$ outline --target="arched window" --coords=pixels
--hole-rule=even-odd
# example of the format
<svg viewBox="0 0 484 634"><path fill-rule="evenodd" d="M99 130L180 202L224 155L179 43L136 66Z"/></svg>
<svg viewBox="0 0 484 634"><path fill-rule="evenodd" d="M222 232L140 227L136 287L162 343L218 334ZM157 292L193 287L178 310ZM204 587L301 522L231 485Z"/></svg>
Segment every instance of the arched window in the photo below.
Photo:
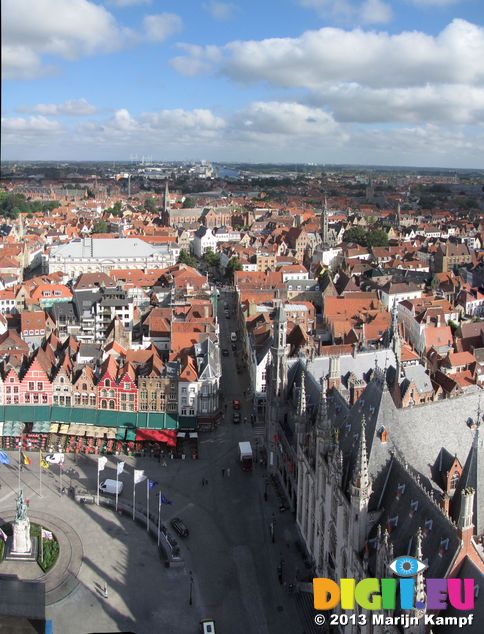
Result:
<svg viewBox="0 0 484 634"><path fill-rule="evenodd" d="M114 410L115 408L115 404L114 400L110 400L109 403L109 409L110 409Z"/></svg>
<svg viewBox="0 0 484 634"><path fill-rule="evenodd" d="M83 383L82 386L82 391L87 391L88 388L86 383Z"/></svg>
<svg viewBox="0 0 484 634"><path fill-rule="evenodd" d="M452 475L450 481L450 487L451 489L455 489L458 483L460 477L458 472L456 470Z"/></svg>
<svg viewBox="0 0 484 634"><path fill-rule="evenodd" d="M109 379L105 379L105 385L106 387L110 387L110 381Z"/></svg>
<svg viewBox="0 0 484 634"><path fill-rule="evenodd" d="M104 400L101 400L101 407L102 409L106 409L107 408L107 404L106 400L102 399Z"/></svg>

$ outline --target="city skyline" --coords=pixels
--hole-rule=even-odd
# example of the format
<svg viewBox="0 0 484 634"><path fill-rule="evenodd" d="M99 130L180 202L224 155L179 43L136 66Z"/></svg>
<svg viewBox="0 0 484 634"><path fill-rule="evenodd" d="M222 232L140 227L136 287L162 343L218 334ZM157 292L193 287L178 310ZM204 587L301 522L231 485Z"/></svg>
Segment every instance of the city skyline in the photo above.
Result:
<svg viewBox="0 0 484 634"><path fill-rule="evenodd" d="M284 0L277 3L194 1L182 3L141 0L72 1L66 4L57 0L5 0L3 4L3 68L2 156L3 160L127 160L136 153L160 160L205 159L215 161L328 163L463 168L483 168L484 71L479 60L484 57L483 10L475 0L402 0L386 3L381 0Z"/></svg>

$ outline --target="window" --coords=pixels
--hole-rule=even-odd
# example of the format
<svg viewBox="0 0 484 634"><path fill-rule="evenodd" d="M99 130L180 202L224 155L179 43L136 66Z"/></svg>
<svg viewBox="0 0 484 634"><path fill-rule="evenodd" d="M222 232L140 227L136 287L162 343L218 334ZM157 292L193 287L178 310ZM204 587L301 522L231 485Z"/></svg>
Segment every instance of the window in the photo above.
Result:
<svg viewBox="0 0 484 634"><path fill-rule="evenodd" d="M131 386L132 385L128 382L124 382L124 389L126 390L130 390Z"/></svg>
<svg viewBox="0 0 484 634"><path fill-rule="evenodd" d="M42 382L38 382L37 385L37 390L39 391L43 391L43 384Z"/></svg>
<svg viewBox="0 0 484 634"><path fill-rule="evenodd" d="M35 386L34 382L30 382L29 381L28 386L29 391L34 391L35 387L33 386Z"/></svg>
<svg viewBox="0 0 484 634"><path fill-rule="evenodd" d="M110 381L109 379L105 379L105 383L104 381L106 387L110 387Z"/></svg>
<svg viewBox="0 0 484 634"><path fill-rule="evenodd" d="M455 489L458 483L459 479L459 474L456 470L452 475L450 482L450 487L451 489Z"/></svg>

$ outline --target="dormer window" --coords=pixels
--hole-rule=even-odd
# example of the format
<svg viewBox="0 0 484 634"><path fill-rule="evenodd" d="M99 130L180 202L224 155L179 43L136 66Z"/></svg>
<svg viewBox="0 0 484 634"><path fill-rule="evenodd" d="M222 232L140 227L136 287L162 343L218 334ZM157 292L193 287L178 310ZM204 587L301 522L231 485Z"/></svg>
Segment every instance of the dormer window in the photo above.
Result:
<svg viewBox="0 0 484 634"><path fill-rule="evenodd" d="M449 546L449 538L442 538L440 544L440 549L444 551L447 551Z"/></svg>
<svg viewBox="0 0 484 634"><path fill-rule="evenodd" d="M406 487L405 483L399 483L397 487L397 491L398 495L403 495L405 491Z"/></svg>
<svg viewBox="0 0 484 634"><path fill-rule="evenodd" d="M410 504L410 509L411 507L412 514L416 512L417 512L418 508L418 504L419 505L417 500L412 500Z"/></svg>
<svg viewBox="0 0 484 634"><path fill-rule="evenodd" d="M429 519L425 521L425 525L424 525L426 530L428 531L432 530L433 522L433 520L431 519Z"/></svg>
<svg viewBox="0 0 484 634"><path fill-rule="evenodd" d="M455 471L452 475L450 481L450 489L452 489L452 490L456 488L460 477L458 471Z"/></svg>

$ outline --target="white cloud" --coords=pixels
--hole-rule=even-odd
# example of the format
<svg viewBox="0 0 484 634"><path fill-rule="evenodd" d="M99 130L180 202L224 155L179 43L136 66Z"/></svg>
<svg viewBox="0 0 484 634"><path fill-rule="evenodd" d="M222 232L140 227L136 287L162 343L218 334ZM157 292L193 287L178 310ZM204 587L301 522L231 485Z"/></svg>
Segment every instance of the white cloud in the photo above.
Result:
<svg viewBox="0 0 484 634"><path fill-rule="evenodd" d="M391 7L382 0L365 0L362 2L356 2L353 0L299 0L299 3L302 7L315 10L318 15L322 18L335 20L341 22L360 22L364 24L375 24L388 22L392 19L393 15Z"/></svg>
<svg viewBox="0 0 484 634"><path fill-rule="evenodd" d="M165 40L169 37L181 31L182 27L182 20L178 15L170 13L163 13L159 14L145 16L143 22L146 36L150 41L157 42L161 42Z"/></svg>
<svg viewBox="0 0 484 634"><path fill-rule="evenodd" d="M376 24L387 23L391 21L393 14L391 7L381 0L367 0L361 5L360 12L361 21L365 24Z"/></svg>
<svg viewBox="0 0 484 634"><path fill-rule="evenodd" d="M3 0L2 5L2 29L4 78L33 78L42 70L42 55L53 55L72 60L81 56L118 50L134 36L131 30L122 28L105 8L87 0L29 0Z"/></svg>
<svg viewBox="0 0 484 634"><path fill-rule="evenodd" d="M76 100L68 100L61 104L37 104L31 107L20 107L16 109L20 112L34 112L42 115L55 116L65 115L70 116L87 116L96 113L96 107L90 104L84 98Z"/></svg>
<svg viewBox="0 0 484 634"><path fill-rule="evenodd" d="M443 7L452 5L461 2L461 0L409 0L415 5L425 7Z"/></svg>
<svg viewBox="0 0 484 634"><path fill-rule="evenodd" d="M237 6L231 3L222 2L215 0L210 0L212 1L202 4L203 8L216 20L222 21L227 20L232 18L237 10Z"/></svg>
<svg viewBox="0 0 484 634"><path fill-rule="evenodd" d="M166 109L134 115L122 107L110 117L100 121L91 120L65 125L41 115L2 119L4 159L53 159L74 160L91 159L94 154L99 159L127 159L134 152L153 155L156 159L177 160L200 158L224 161L230 160L256 162L314 162L440 166L447 167L483 167L484 127L440 124L383 126L364 125L335 121L331 114L320 108L292 102L266 102L256 101L223 118L208 109L185 110L181 109Z"/></svg>
<svg viewBox="0 0 484 634"><path fill-rule="evenodd" d="M215 64L221 72L234 80L245 83L263 81L275 86L286 87L301 87L316 91L326 82L355 82L375 88L397 86L424 85L430 82L481 84L484 80L484 67L480 60L484 58L484 28L456 18L436 37L415 31L392 35L386 32L364 31L360 29L346 30L328 27L315 31L308 31L296 38L275 38L256 41L233 41L222 47L198 47L186 48L189 59L201 66ZM175 64L180 65L180 58Z"/></svg>
<svg viewBox="0 0 484 634"><path fill-rule="evenodd" d="M108 0L109 5L114 5L120 7L126 7L138 5L147 5L151 4L152 0Z"/></svg>
<svg viewBox="0 0 484 634"><path fill-rule="evenodd" d="M355 84L342 83L331 86L319 94L313 93L308 102L329 107L337 121L368 123L381 123L404 122L410 123L431 122L466 124L478 123L484 119L484 88L456 85L423 86L403 88L389 88L374 89Z"/></svg>

